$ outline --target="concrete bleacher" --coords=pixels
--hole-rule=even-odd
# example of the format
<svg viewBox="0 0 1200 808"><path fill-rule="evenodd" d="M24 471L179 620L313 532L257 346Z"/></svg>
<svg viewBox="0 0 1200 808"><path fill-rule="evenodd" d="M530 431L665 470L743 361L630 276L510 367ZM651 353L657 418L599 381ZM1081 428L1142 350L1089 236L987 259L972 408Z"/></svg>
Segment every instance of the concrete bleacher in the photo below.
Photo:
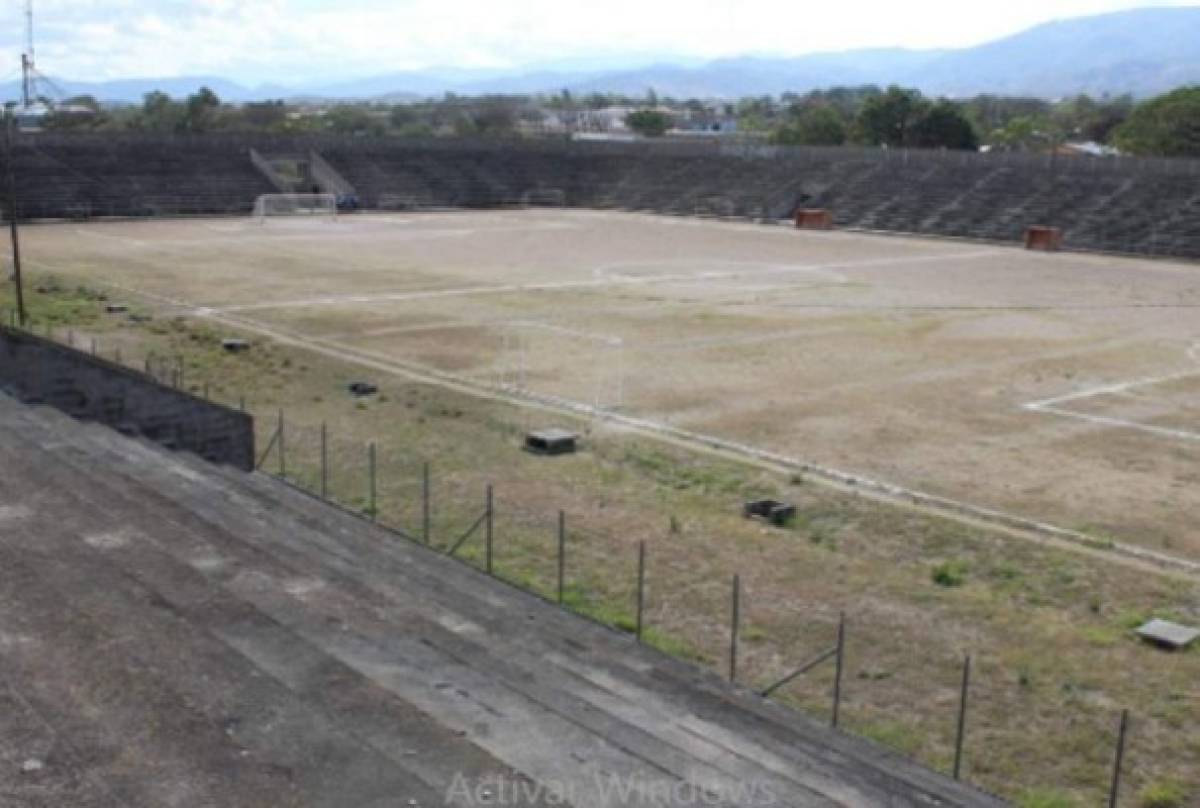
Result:
<svg viewBox="0 0 1200 808"><path fill-rule="evenodd" d="M998 800L729 685L714 675L634 643L629 637L579 618L415 543L408 542L263 475L217 467L0 395L0 707L0 757L6 797L24 805L417 806L469 804L455 784L525 784L524 797L497 804L662 805L663 790L690 783L706 792L705 805L760 804L736 789L759 788L780 805L999 806ZM613 778L631 778L642 790L619 802L599 789ZM571 790L565 804L528 790L537 784Z"/></svg>
<svg viewBox="0 0 1200 808"><path fill-rule="evenodd" d="M252 209L257 196L277 190L252 164L248 149L233 148L226 142L196 137L181 139L165 137L48 137L39 135L18 138L13 156L21 214L28 218L77 218L246 213Z"/></svg>
<svg viewBox="0 0 1200 808"><path fill-rule="evenodd" d="M531 195L551 190L567 205L586 208L639 210L688 215L729 215L755 219L787 219L797 204L828 209L840 227L1020 242L1029 224L1061 227L1067 248L1200 257L1200 162L1194 161L839 148L790 148L713 142L575 143L563 140L480 141L353 138L86 136L20 137L16 157L22 208L29 218L246 212L257 195L276 190L249 160L251 152L319 155L355 189L364 207L477 208L519 205Z"/></svg>

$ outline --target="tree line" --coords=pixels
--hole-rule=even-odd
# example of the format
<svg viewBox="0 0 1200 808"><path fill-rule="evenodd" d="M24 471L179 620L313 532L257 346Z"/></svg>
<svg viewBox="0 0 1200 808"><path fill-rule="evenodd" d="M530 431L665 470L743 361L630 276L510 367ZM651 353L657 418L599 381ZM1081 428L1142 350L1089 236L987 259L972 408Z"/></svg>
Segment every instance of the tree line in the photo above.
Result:
<svg viewBox="0 0 1200 808"><path fill-rule="evenodd" d="M564 119L615 106L632 110L624 119L631 130L648 137L665 136L676 122L696 116L734 121L740 135L786 145L840 145L977 150L1048 151L1068 142L1091 142L1136 155L1200 156L1200 86L1185 87L1138 103L1130 96L1094 98L1084 94L1055 101L988 95L967 99L930 98L913 88L846 87L720 102L661 97L652 90L639 97L598 93L576 96L567 91L548 95L467 97L451 95L402 103L284 102L226 104L207 87L179 100L159 91L148 93L140 105L108 107L87 96L69 99L45 117L44 127L51 130L128 131L191 133L215 132L326 133L403 137L454 136L507 137L536 134L549 115Z"/></svg>

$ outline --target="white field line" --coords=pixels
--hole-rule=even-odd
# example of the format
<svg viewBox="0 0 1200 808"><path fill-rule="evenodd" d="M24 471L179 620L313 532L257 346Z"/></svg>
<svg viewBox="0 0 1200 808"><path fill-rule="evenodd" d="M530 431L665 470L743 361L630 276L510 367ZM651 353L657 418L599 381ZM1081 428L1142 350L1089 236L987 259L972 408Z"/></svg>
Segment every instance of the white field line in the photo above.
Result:
<svg viewBox="0 0 1200 808"><path fill-rule="evenodd" d="M792 339L806 339L838 333L832 330L819 331L810 328L775 331L763 334L736 336L697 337L692 339L639 344L639 349L652 352L680 352L684 353L697 350L718 349L761 344Z"/></svg>
<svg viewBox="0 0 1200 808"><path fill-rule="evenodd" d="M527 320L496 319L492 320L462 321L453 320L407 326L393 326L354 332L333 333L322 335L327 340L337 340L378 337L455 330L464 330L482 328L543 330L568 336L614 345L622 343L622 338L614 335L583 331L552 323Z"/></svg>
<svg viewBox="0 0 1200 808"><path fill-rule="evenodd" d="M76 234L85 237L102 240L116 242L128 247L149 248L153 246L152 242L133 238L131 237L99 232L93 230L77 227L75 230Z"/></svg>
<svg viewBox="0 0 1200 808"><path fill-rule="evenodd" d="M883 500L905 502L935 511L949 518L957 517L1039 535L1091 550L1107 550L1130 559L1160 567L1200 575L1200 562L1124 543L1101 541L1087 534L998 510L923 492L765 450L749 445L614 411L571 399L512 388L416 364L398 361L390 356L300 335L244 318L208 310L196 313L227 325L256 333L282 343L309 350L322 355L421 382L434 384L468 394L500 400L518 406L530 406L603 421L651 435L658 435L686 444L720 451L785 469L806 473L830 483L872 494Z"/></svg>
<svg viewBox="0 0 1200 808"><path fill-rule="evenodd" d="M994 252L974 251L943 256L929 256L877 259L859 262L849 262L813 265L790 265L756 264L757 269L741 269L692 273L671 273L645 276L625 275L606 276L607 271L620 268L621 264L605 265L594 269L595 279L522 284L509 284L398 292L385 292L356 295L338 295L217 307L209 309L210 313L227 314L285 308L299 308L332 305L348 305L381 302L426 300L440 298L608 287L616 285L631 286L732 279L752 276L797 273L812 274L842 283L849 282L837 270L976 258L994 254Z"/></svg>
<svg viewBox="0 0 1200 808"><path fill-rule="evenodd" d="M595 278L617 283L635 283L664 279L672 281L701 281L734 279L744 277L799 273L813 276L838 285L850 282L845 276L823 265L718 260L711 263L725 267L689 272L669 271L676 267L687 267L706 262L687 259L672 259L655 261L629 261L608 263L594 267L591 271ZM622 272L623 269L650 269L651 271L643 274Z"/></svg>
<svg viewBox="0 0 1200 808"><path fill-rule="evenodd" d="M1193 370L1153 377L1143 378L1091 388L1051 398L1025 403L1021 409L1075 419L1103 426L1133 429L1165 437L1194 441L1200 441L1200 432L1152 425L1126 419L1078 412L1057 405L1105 395L1117 395L1139 388L1200 376L1200 370ZM1200 343L1195 343L1186 352L1187 358L1200 365Z"/></svg>
<svg viewBox="0 0 1200 808"><path fill-rule="evenodd" d="M612 346L618 346L623 345L623 339L619 336L595 332L584 331L550 323L527 320L506 321L503 326L518 329L541 330L585 340L593 341Z"/></svg>

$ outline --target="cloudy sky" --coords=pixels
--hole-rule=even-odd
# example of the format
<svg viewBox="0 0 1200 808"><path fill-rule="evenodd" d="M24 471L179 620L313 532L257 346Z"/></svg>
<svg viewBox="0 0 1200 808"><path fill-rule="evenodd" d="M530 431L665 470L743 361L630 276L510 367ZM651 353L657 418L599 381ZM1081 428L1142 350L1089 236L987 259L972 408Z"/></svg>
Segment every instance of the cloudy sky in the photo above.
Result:
<svg viewBox="0 0 1200 808"><path fill-rule="evenodd" d="M78 80L217 74L246 84L319 82L438 66L502 68L583 61L600 64L628 59L641 64L652 59L707 58L746 54L792 54L862 47L960 47L987 41L1045 21L1146 5L1115 0L1004 0L985 4L958 0L839 0L830 4L796 0L402 0L35 0L38 65L47 75ZM0 82L17 76L23 37L23 0L2 0L0 15ZM1195 5L1165 1L1156 5Z"/></svg>

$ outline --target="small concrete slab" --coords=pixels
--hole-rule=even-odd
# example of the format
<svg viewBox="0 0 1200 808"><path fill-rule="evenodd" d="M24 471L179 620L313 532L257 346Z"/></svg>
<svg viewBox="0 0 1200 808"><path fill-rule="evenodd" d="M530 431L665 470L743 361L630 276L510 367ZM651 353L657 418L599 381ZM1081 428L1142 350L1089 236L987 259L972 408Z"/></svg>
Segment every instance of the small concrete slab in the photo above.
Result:
<svg viewBox="0 0 1200 808"><path fill-rule="evenodd" d="M1184 649L1200 637L1200 630L1162 619L1153 619L1138 628L1136 632L1142 639L1161 647L1177 650Z"/></svg>
<svg viewBox="0 0 1200 808"><path fill-rule="evenodd" d="M796 510L794 505L769 499L746 502L743 507L743 515L747 518L757 517L777 526L784 526L795 516Z"/></svg>
<svg viewBox="0 0 1200 808"><path fill-rule="evenodd" d="M577 448L578 434L561 428L547 428L529 432L525 437L524 450L537 454L548 455L557 455L574 453Z"/></svg>
<svg viewBox="0 0 1200 808"><path fill-rule="evenodd" d="M362 397L374 395L378 393L378 386L372 383L364 381L356 381L348 384L347 389L350 394L356 397Z"/></svg>

